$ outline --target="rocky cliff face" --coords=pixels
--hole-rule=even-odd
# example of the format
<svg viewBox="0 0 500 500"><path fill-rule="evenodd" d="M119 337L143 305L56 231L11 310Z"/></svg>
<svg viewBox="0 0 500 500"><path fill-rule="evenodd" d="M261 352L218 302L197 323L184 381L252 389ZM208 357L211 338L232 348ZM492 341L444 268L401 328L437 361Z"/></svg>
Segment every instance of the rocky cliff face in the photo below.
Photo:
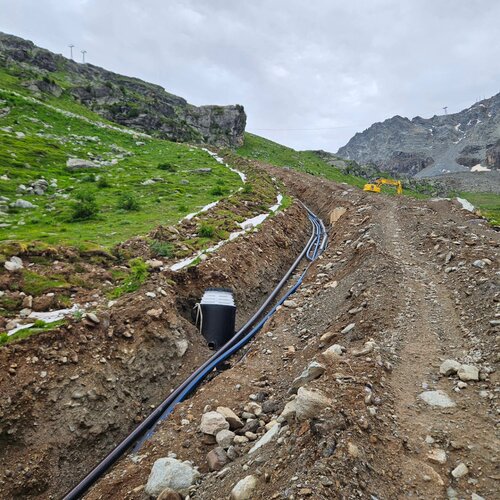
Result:
<svg viewBox="0 0 500 500"><path fill-rule="evenodd" d="M397 174L403 174L420 177L440 175L446 173L475 170L484 168L493 169L500 169L500 93L490 98L479 102L459 113L437 116L427 119L416 117L411 120L399 116L395 116L381 123L376 123L363 132L357 134L343 147L338 150L339 156L362 163L374 163L379 169Z"/></svg>
<svg viewBox="0 0 500 500"><path fill-rule="evenodd" d="M90 64L80 64L36 46L32 42L13 36L0 33L0 67L8 68L9 72L19 77L35 95L51 94L57 97L69 96L111 121L173 141L210 143L219 146L236 147L242 145L246 121L244 109L241 105L221 106L214 105L197 107L190 104L184 99L167 92L161 87L138 79L120 75Z"/></svg>

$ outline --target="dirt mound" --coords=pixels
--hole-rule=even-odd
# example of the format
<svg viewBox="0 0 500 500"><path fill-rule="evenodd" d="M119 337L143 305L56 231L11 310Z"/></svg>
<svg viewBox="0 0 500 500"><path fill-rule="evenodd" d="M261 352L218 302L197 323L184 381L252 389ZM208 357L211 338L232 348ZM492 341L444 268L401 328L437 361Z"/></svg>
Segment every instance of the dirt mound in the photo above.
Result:
<svg viewBox="0 0 500 500"><path fill-rule="evenodd" d="M330 247L310 269L306 279L287 307L282 307L251 344L231 360L232 367L206 383L191 399L180 405L140 452L140 460L125 458L93 488L86 498L147 499L143 489L155 460L174 452L180 460L191 460L203 475L191 489L190 498L227 498L238 481L251 474L256 479L251 498L400 498L406 496L422 498L469 498L474 494L493 499L497 491L494 438L498 355L494 341L499 329L498 310L500 287L498 276L499 236L485 222L447 201L422 201L367 193L308 176L268 167L270 172L283 180L290 190L327 221L335 208L344 207L346 211L330 228ZM217 445L214 438L198 430L202 414L221 406L231 407L244 423L218 465L206 457ZM441 375L440 366L447 359L453 359L460 368L457 374ZM262 447L250 453L256 441L275 426L280 426ZM296 397L290 389L294 382L303 386ZM313 359L322 367L309 377Z"/></svg>

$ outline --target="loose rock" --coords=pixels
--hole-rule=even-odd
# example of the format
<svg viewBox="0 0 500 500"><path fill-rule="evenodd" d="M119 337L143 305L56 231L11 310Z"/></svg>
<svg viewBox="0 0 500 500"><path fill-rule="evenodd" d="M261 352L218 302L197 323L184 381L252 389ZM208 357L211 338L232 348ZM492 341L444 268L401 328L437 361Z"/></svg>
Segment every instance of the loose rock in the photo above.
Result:
<svg viewBox="0 0 500 500"><path fill-rule="evenodd" d="M159 495L167 488L171 489L182 494L187 494L190 486L194 483L199 476L198 471L188 462L182 462L174 458L167 457L156 460L153 466L145 488L145 492L150 495L155 497Z"/></svg>
<svg viewBox="0 0 500 500"><path fill-rule="evenodd" d="M249 475L239 481L233 488L231 492L231 500L252 500L254 492L258 484L258 480L256 476L253 475Z"/></svg>
<svg viewBox="0 0 500 500"><path fill-rule="evenodd" d="M210 411L202 415L200 430L204 433L210 435L216 436L218 432L222 430L229 429L229 424L226 420L223 415L218 412L214 411Z"/></svg>
<svg viewBox="0 0 500 500"><path fill-rule="evenodd" d="M440 373L443 375L448 376L454 374L460 369L461 365L460 363L452 359L446 359L440 366Z"/></svg>
<svg viewBox="0 0 500 500"><path fill-rule="evenodd" d="M455 404L445 392L441 390L434 391L426 391L419 394L418 397L431 406L434 406L444 408L452 407L456 406Z"/></svg>
<svg viewBox="0 0 500 500"><path fill-rule="evenodd" d="M460 380L467 382L468 381L478 381L479 379L479 372L478 368L472 365L461 365L457 373Z"/></svg>
<svg viewBox="0 0 500 500"><path fill-rule="evenodd" d="M331 404L331 400L318 390L311 390L301 387L298 391L295 403L296 419L303 420L316 416L325 408Z"/></svg>

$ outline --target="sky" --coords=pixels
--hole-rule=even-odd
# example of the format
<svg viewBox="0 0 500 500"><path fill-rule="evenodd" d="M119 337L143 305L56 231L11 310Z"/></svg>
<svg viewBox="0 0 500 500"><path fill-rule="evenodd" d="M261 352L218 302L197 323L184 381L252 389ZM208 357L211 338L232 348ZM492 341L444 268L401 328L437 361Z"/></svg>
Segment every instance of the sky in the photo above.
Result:
<svg viewBox="0 0 500 500"><path fill-rule="evenodd" d="M467 107L478 100L500 92L500 49L499 36L500 2L495 0L169 0L0 0L0 31L20 36L54 52L69 56L68 44L75 44L74 57L78 60L85 49L87 62L155 83L195 104L243 104L248 117L246 130L298 149L322 149L334 152L356 133L394 115L428 117L442 113L445 105L451 114Z"/></svg>

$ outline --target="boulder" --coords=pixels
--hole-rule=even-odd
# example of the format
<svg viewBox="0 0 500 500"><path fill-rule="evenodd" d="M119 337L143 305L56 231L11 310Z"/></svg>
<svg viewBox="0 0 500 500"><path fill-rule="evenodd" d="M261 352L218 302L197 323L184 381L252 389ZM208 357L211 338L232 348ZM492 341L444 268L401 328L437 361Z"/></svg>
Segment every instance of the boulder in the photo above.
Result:
<svg viewBox="0 0 500 500"><path fill-rule="evenodd" d="M222 430L229 429L230 425L229 424L222 414L216 411L209 411L203 415L201 420L200 427L201 432L210 435L216 436L218 432Z"/></svg>
<svg viewBox="0 0 500 500"><path fill-rule="evenodd" d="M459 463L455 469L453 469L451 473L454 478L458 479L468 474L469 470L467 466L463 463Z"/></svg>
<svg viewBox="0 0 500 500"><path fill-rule="evenodd" d="M235 430L240 428L244 425L240 418L228 407L222 407L220 406L215 409L219 413L224 417L229 424L231 430Z"/></svg>
<svg viewBox="0 0 500 500"><path fill-rule="evenodd" d="M227 455L225 451L222 447L217 447L212 450L207 454L207 458L208 466L210 471L218 471L222 469L229 461Z"/></svg>
<svg viewBox="0 0 500 500"><path fill-rule="evenodd" d="M298 389L297 397L295 400L295 409L297 420L303 420L317 416L320 412L331 404L331 400L318 390L313 390L302 387Z"/></svg>
<svg viewBox="0 0 500 500"><path fill-rule="evenodd" d="M149 495L155 497L161 494L164 489L169 488L174 491L183 494L187 494L190 488L199 476L199 472L188 462L182 462L174 458L167 457L156 460L153 466L144 491Z"/></svg>
<svg viewBox="0 0 500 500"><path fill-rule="evenodd" d="M447 456L445 450L439 448L435 448L430 451L427 455L428 460L435 463L440 464L445 464L447 460Z"/></svg>
<svg viewBox="0 0 500 500"><path fill-rule="evenodd" d="M7 271L12 272L18 271L24 267L23 264L22 260L18 257L16 256L12 256L9 260L4 263L4 266Z"/></svg>
<svg viewBox="0 0 500 500"><path fill-rule="evenodd" d="M461 380L465 382L470 381L478 381L479 379L479 372L478 368L472 365L467 365L463 364L465 365L461 365L457 372L458 376Z"/></svg>
<svg viewBox="0 0 500 500"><path fill-rule="evenodd" d="M440 373L445 376L448 376L456 373L460 369L461 365L460 363L452 359L446 359L440 366Z"/></svg>
<svg viewBox="0 0 500 500"><path fill-rule="evenodd" d="M9 205L15 208L32 209L37 208L37 206L26 200L20 199L19 199Z"/></svg>
<svg viewBox="0 0 500 500"><path fill-rule="evenodd" d="M69 170L75 170L93 168L101 168L97 164L89 160L83 159L73 158L71 158L67 160L66 165Z"/></svg>
<svg viewBox="0 0 500 500"><path fill-rule="evenodd" d="M451 399L444 391L440 390L434 391L425 391L419 394L418 397L429 405L434 407L447 408L456 406L454 402Z"/></svg>
<svg viewBox="0 0 500 500"><path fill-rule="evenodd" d="M319 378L325 371L325 367L321 364L316 361L312 361L303 371L292 383L292 385L289 391L291 393L296 393L299 387L300 387L315 379Z"/></svg>
<svg viewBox="0 0 500 500"><path fill-rule="evenodd" d="M230 496L231 500L251 500L255 497L254 493L256 488L258 484L258 480L256 476L252 475L249 475L239 481L233 488Z"/></svg>
<svg viewBox="0 0 500 500"><path fill-rule="evenodd" d="M223 429L216 434L216 440L220 447L224 449L228 449L232 444L235 436L235 433L229 430L225 429Z"/></svg>

